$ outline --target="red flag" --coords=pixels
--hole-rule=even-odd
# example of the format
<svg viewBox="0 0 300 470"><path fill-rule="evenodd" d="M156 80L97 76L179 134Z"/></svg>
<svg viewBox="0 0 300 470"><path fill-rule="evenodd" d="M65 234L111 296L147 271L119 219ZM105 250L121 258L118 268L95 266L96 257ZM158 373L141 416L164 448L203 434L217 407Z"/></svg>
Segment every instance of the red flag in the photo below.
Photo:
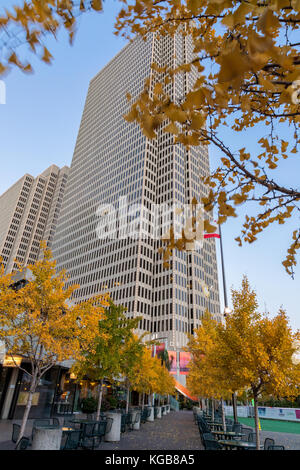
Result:
<svg viewBox="0 0 300 470"><path fill-rule="evenodd" d="M215 233L204 233L204 237L205 239L212 238L221 238L220 235L219 230L219 226L216 222L216 221L213 222L217 225L217 229Z"/></svg>

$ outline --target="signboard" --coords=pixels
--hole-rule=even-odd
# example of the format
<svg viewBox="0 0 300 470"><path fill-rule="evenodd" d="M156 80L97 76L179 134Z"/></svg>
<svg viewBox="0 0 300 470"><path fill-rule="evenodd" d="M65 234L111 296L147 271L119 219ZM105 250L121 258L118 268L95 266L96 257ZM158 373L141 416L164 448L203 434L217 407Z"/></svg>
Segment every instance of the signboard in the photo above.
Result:
<svg viewBox="0 0 300 470"><path fill-rule="evenodd" d="M172 374L177 374L177 362L176 355L177 355L176 351L168 351L169 358L170 364L170 371L168 371Z"/></svg>
<svg viewBox="0 0 300 470"><path fill-rule="evenodd" d="M20 366L22 361L22 357L20 356L5 356L4 360L3 361L3 367L15 367Z"/></svg>
<svg viewBox="0 0 300 470"><path fill-rule="evenodd" d="M159 354L165 350L165 343L161 343L157 345L153 345L152 348L152 356L153 358L155 354L156 358Z"/></svg>
<svg viewBox="0 0 300 470"><path fill-rule="evenodd" d="M283 420L296 421L300 422L300 409L293 408L289 408L267 407L258 407L258 414L260 418L266 418L279 420Z"/></svg>
<svg viewBox="0 0 300 470"><path fill-rule="evenodd" d="M20 406L26 406L28 399L29 392L20 392L18 398L17 405ZM32 403L33 406L37 406L39 401L39 397L40 393L38 392L37 392L33 394Z"/></svg>
<svg viewBox="0 0 300 470"><path fill-rule="evenodd" d="M187 375L189 370L189 369L188 365L191 359L191 354L187 352L180 352L179 354L179 358L180 374L185 375Z"/></svg>
<svg viewBox="0 0 300 470"><path fill-rule="evenodd" d="M165 350L165 343L161 343L158 345L156 345L156 356L157 356Z"/></svg>
<svg viewBox="0 0 300 470"><path fill-rule="evenodd" d="M300 422L300 408L290 408L268 407L262 407L258 406L258 415L260 419L273 419L278 420ZM237 411L238 417L254 417L254 408L251 406L238 406ZM233 416L232 406L225 406L225 415Z"/></svg>

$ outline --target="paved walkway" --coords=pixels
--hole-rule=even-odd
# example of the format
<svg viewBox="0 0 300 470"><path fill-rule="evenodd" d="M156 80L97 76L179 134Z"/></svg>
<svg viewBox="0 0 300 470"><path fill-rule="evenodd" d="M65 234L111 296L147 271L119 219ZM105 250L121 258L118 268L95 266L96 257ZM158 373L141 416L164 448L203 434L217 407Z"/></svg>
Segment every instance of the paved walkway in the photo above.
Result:
<svg viewBox="0 0 300 470"><path fill-rule="evenodd" d="M141 425L140 431L129 431L121 435L121 441L118 443L109 443L105 442L100 445L99 450L203 450L198 429L194 422L192 411L172 411L167 415L163 416L161 419L157 419L153 422L147 422Z"/></svg>
<svg viewBox="0 0 300 470"><path fill-rule="evenodd" d="M121 441L117 443L102 442L99 447L99 450L203 450L198 429L194 422L192 411L183 411L175 412L173 411L159 419L155 419L155 421L142 424L139 431L127 431L121 435ZM0 421L0 450L7 450L14 449L14 445L11 440L12 430L12 421ZM26 435L30 435L32 424L29 420Z"/></svg>
<svg viewBox="0 0 300 470"><path fill-rule="evenodd" d="M161 419L157 419L153 422L147 422L141 425L140 431L128 431L121 435L121 441L118 443L112 443L102 442L99 447L99 450L203 450L197 426L194 423L192 411L171 412ZM280 445L284 445L286 450L300 450L300 435L296 434L266 431L261 431L261 443L263 444L265 438L269 437L274 439L276 444ZM11 440L12 430L12 421L6 420L7 421L0 420L0 450L10 449L14 449L14 445ZM28 424L26 436L31 434L32 420Z"/></svg>

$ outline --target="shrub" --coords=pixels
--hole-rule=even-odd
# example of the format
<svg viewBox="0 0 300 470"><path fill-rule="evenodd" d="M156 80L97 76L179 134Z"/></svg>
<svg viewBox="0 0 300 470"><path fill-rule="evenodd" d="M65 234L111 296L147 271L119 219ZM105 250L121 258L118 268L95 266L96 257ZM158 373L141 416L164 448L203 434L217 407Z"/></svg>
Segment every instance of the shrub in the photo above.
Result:
<svg viewBox="0 0 300 470"><path fill-rule="evenodd" d="M97 409L97 401L92 397L87 397L89 398L84 398L81 402L81 409L83 413L89 414L94 413Z"/></svg>
<svg viewBox="0 0 300 470"><path fill-rule="evenodd" d="M109 396L111 397L108 397L108 401L110 408L110 409L114 409L116 408L118 404L118 400L113 396Z"/></svg>

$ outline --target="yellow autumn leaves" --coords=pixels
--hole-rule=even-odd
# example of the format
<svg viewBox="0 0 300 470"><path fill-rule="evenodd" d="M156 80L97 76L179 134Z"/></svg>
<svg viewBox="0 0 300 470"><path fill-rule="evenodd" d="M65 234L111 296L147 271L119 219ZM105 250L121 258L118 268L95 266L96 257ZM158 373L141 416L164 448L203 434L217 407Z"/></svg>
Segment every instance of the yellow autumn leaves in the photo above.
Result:
<svg viewBox="0 0 300 470"><path fill-rule="evenodd" d="M65 288L66 278L63 272L56 274L55 261L51 259L51 251L44 249L44 258L33 265L28 265L26 272L30 274L31 278L24 287L18 290L12 288L14 281L14 274L5 275L3 266L1 264L0 283L0 339L5 342L6 354L12 356L16 354L24 357L36 368L41 370L64 360L79 358L83 349L88 350L93 346L94 338L98 329L98 325L105 308L108 304L106 296L99 295L74 306L69 300L77 285Z"/></svg>
<svg viewBox="0 0 300 470"><path fill-rule="evenodd" d="M229 398L232 393L236 392L240 394L246 392L247 396L254 399L256 406L259 398L263 396L284 397L295 397L299 396L300 376L300 364L294 358L300 351L300 332L292 332L285 312L281 308L277 315L273 318L260 314L255 291L250 287L248 279L244 276L240 290L232 290L232 296L233 312L225 317L225 324L219 324L212 319L208 313L203 319L201 325L195 332L195 336L190 338L188 349L192 356L187 384L193 394L200 397L216 399Z"/></svg>
<svg viewBox="0 0 300 470"><path fill-rule="evenodd" d="M140 359L130 371L129 378L130 385L132 390L150 395L154 393L162 395L175 394L175 383L173 378L169 373L166 367L162 365L161 360L156 357L152 357L151 350L145 347Z"/></svg>
<svg viewBox="0 0 300 470"><path fill-rule="evenodd" d="M202 200L208 212L217 209L219 223L224 223L228 217L236 217L235 206L251 201L254 213L243 225L238 242L253 242L264 229L274 222L282 223L292 215L291 206L299 208L300 192L296 182L290 184L282 183L279 172L274 176L273 171L281 168L282 161L297 153L297 146L300 142L298 131L300 119L300 106L295 83L300 77L299 44L297 38L300 22L299 1L271 0L266 4L258 4L256 0L228 2L224 0L182 1L172 0L155 2L138 0L138 10L128 1L117 21L117 31L126 36L130 31L146 37L151 31L159 39L181 35L186 44L193 38L194 54L182 59L182 64L174 60L174 65L152 65L152 79L155 84L152 97L150 81L146 86L141 98L132 103L133 114L129 113L128 120L137 122L148 137L153 139L164 122L164 131L174 136L172 142L186 147L187 151L194 146L211 144L219 156L219 164L212 174L202 176L204 183L210 187L209 194ZM166 90L168 84L183 74L188 82L190 70L198 71L198 77L178 103ZM255 142L263 147L262 152L249 152L246 148L236 149L234 134L228 143L225 138L226 127L235 132L251 131L255 136L251 143L255 148ZM298 246L292 237L292 243L286 259L283 263L289 274L293 274ZM296 129L292 139L285 139L287 126Z"/></svg>
<svg viewBox="0 0 300 470"><path fill-rule="evenodd" d="M43 62L50 63L52 58L51 52L47 48L44 43L47 34L57 37L58 31L63 27L67 32L71 43L74 37L78 15L89 10L102 11L102 0L79 0L74 2L69 0L31 0L12 6L11 2L7 2L7 9L0 15L0 45L2 52L0 62L0 75L8 71L12 65L16 66L26 73L32 72L32 67L30 62L21 60L16 49L23 44L28 44L31 52L38 55Z"/></svg>

